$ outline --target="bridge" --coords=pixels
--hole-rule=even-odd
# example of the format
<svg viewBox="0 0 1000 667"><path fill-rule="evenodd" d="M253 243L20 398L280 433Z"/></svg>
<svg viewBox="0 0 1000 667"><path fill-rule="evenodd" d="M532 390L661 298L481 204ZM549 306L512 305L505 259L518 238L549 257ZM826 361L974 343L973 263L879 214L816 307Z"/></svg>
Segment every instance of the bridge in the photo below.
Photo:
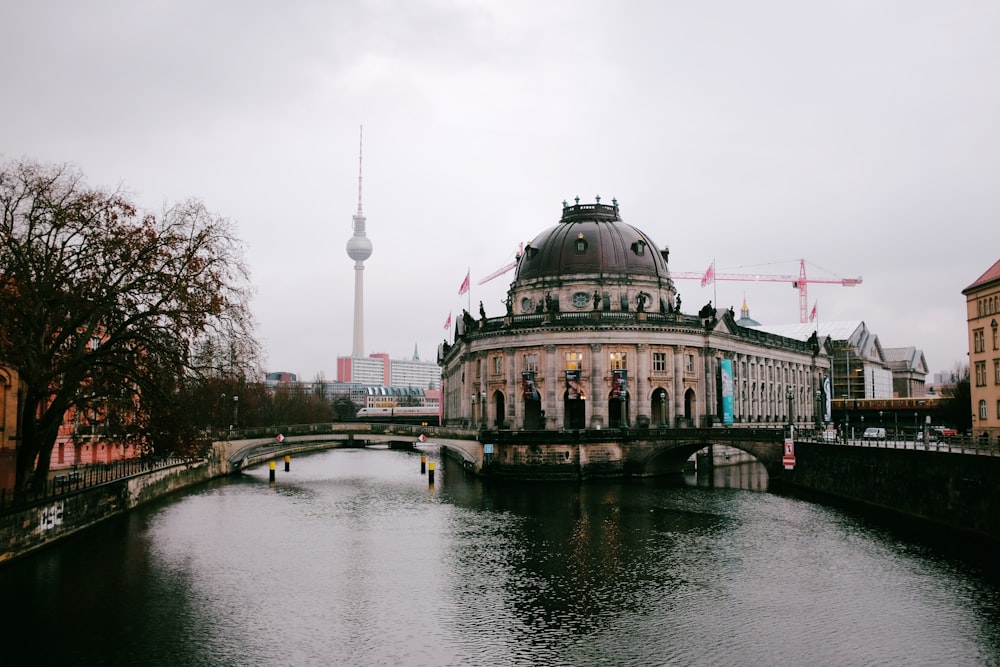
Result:
<svg viewBox="0 0 1000 667"><path fill-rule="evenodd" d="M228 464L233 471L260 463L276 456L330 447L361 446L372 444L415 444L423 434L428 444L440 446L445 454L461 461L464 467L477 475L512 478L576 479L659 476L682 472L685 463L692 454L710 445L727 445L747 452L764 465L771 477L781 470L784 430L780 428L724 428L563 430L557 431L533 430L524 431L492 430L395 424L366 424L349 422L286 428L278 442L278 429L242 433L240 443L228 449Z"/></svg>

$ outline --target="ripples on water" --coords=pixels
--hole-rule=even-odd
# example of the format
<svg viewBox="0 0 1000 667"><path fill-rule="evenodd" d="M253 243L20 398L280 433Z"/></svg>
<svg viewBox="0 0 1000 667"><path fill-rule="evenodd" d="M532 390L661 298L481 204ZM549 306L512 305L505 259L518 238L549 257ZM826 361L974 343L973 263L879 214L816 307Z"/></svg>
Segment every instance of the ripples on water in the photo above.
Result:
<svg viewBox="0 0 1000 667"><path fill-rule="evenodd" d="M335 450L297 458L272 487L266 466L184 494L0 571L6 609L0 619L6 639L49 646L40 664L294 665L966 665L999 663L998 584L971 558L847 511L764 492L767 479L758 465L721 469L711 478L678 482L485 484L438 459L436 487L430 488L414 454L382 450Z"/></svg>

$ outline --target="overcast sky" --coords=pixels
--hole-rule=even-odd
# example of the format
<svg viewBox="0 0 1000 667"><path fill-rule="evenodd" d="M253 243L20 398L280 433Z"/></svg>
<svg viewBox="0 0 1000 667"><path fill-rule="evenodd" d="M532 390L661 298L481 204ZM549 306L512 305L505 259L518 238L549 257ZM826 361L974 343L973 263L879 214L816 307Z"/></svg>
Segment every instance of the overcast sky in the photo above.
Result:
<svg viewBox="0 0 1000 667"><path fill-rule="evenodd" d="M359 126L364 126L364 208L374 252L365 265L366 352L433 360L448 315L470 305L456 291L471 269L473 313L482 299L488 315L499 315L513 272L479 287L477 281L512 260L516 247L559 221L562 200L618 199L623 219L670 249L670 270L702 272L715 260L718 272L795 274L804 258L809 279L864 278L860 287L811 284L808 298L821 320L863 319L886 347L920 347L933 373L967 362L964 289L1000 257L1000 4L995 0L691 1L254 1L2 0L3 36L0 45L0 158L75 164L94 186L124 186L150 210L193 195L238 224L257 291L253 306L269 369L335 378L337 356L351 354L354 269L345 251L357 202ZM685 311L694 313L711 298L738 311L745 295L753 318L770 325L798 322L798 292L788 283L721 282L707 287L678 280Z"/></svg>

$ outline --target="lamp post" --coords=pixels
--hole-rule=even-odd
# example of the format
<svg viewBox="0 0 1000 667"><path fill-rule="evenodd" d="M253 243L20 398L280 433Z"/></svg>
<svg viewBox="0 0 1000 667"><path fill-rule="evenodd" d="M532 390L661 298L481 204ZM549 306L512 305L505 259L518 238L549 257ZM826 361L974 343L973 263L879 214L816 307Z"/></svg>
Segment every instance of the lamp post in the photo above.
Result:
<svg viewBox="0 0 1000 667"><path fill-rule="evenodd" d="M786 389L786 397L788 405L788 415L789 437L793 437L793 414L792 405L794 394L792 387L788 386Z"/></svg>
<svg viewBox="0 0 1000 667"><path fill-rule="evenodd" d="M234 413L233 422L234 428L238 428L238 413L239 397L236 395L233 396L234 406Z"/></svg>
<svg viewBox="0 0 1000 667"><path fill-rule="evenodd" d="M480 401L481 423L485 426L487 422L487 415L486 396L486 392L480 392ZM544 409L542 412L544 418Z"/></svg>
<svg viewBox="0 0 1000 667"><path fill-rule="evenodd" d="M661 426L666 424L666 407L665 409L666 395L665 390L661 389L659 392L659 396L661 408L661 421L660 419Z"/></svg>
<svg viewBox="0 0 1000 667"><path fill-rule="evenodd" d="M917 439L918 429L918 413L914 411L914 441L915 443Z"/></svg>
<svg viewBox="0 0 1000 667"><path fill-rule="evenodd" d="M822 398L823 392L819 389L815 390L816 406L816 421L818 430L822 430Z"/></svg>

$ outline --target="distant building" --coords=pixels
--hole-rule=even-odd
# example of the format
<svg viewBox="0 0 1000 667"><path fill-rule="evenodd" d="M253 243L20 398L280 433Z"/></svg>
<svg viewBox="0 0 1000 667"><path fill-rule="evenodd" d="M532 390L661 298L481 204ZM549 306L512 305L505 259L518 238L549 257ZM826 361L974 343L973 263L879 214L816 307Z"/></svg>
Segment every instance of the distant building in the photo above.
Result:
<svg viewBox="0 0 1000 667"><path fill-rule="evenodd" d="M926 379L928 372L927 364L922 351L912 346L897 348L884 348L885 357L892 374L894 396L900 398L910 398L921 397L927 395Z"/></svg>
<svg viewBox="0 0 1000 667"><path fill-rule="evenodd" d="M892 398L894 394L894 377L891 365L877 336L860 320L824 322L819 324L809 323L781 325L762 325L753 328L773 334L805 341L816 332L820 340L828 339L832 349L832 397L853 399L874 398Z"/></svg>
<svg viewBox="0 0 1000 667"><path fill-rule="evenodd" d="M974 435L994 440L1000 439L1000 321L1000 259L962 292L967 301L967 322L969 341L970 384Z"/></svg>
<svg viewBox="0 0 1000 667"><path fill-rule="evenodd" d="M740 317L736 322L737 325L748 328L760 326L761 323L751 318L749 309L745 297L741 309L741 313Z"/></svg>
<svg viewBox="0 0 1000 667"><path fill-rule="evenodd" d="M409 360L390 359L388 354L372 354L368 357L337 357L337 382L398 387L438 388L440 384L441 368L434 362L423 362L417 358Z"/></svg>

